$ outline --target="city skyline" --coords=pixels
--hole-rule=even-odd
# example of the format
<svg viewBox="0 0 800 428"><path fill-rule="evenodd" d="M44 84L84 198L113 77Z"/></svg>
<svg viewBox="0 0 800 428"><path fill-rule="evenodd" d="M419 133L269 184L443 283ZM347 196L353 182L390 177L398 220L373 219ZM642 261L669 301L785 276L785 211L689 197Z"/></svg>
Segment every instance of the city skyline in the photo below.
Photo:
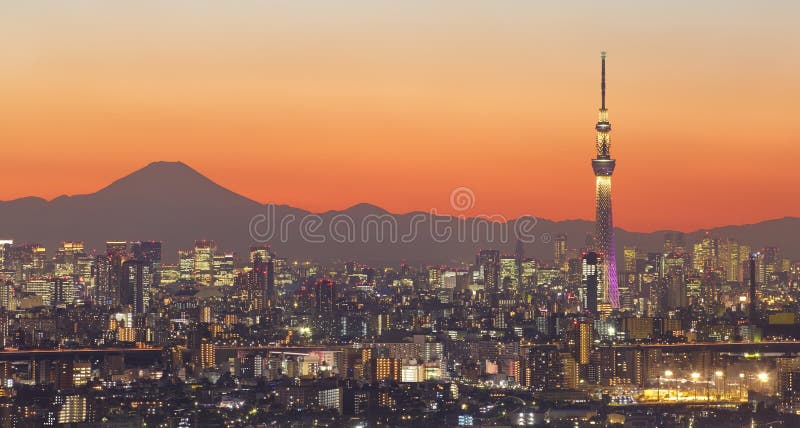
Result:
<svg viewBox="0 0 800 428"><path fill-rule="evenodd" d="M786 201L796 185L791 162L797 156L795 111L798 32L789 17L797 16L795 3L774 3L769 11L747 3L721 5L676 3L660 8L621 2L567 9L516 4L514 14L503 13L502 7L466 2L454 7L413 3L393 7L352 1L340 10L304 7L304 3L238 8L199 2L194 6L110 5L90 1L68 13L58 2L42 6L4 4L2 27L15 42L0 61L0 86L7 95L2 112L7 119L0 135L14 161L0 172L0 199L87 193L154 159L175 159L187 162L235 191L261 202L284 203L318 212L369 202L393 212L448 208L445 196L455 186L470 186L480 197L472 214L490 212L512 217L528 213L549 219L593 218L586 167L596 83L592 55L603 48L614 52L615 74L608 84L614 90L615 120L626 125L616 132L616 156L626 162L615 188L616 224L629 230L696 229L800 215L800 207ZM556 38L559 27L582 29Z"/></svg>
<svg viewBox="0 0 800 428"><path fill-rule="evenodd" d="M455 1L158 1L44 0L0 4L0 81L3 153L0 193L0 427L214 428L311 427L705 427L724 428L800 426L800 204L795 203L800 134L796 114L800 2L692 2L646 3L623 0L570 3Z"/></svg>

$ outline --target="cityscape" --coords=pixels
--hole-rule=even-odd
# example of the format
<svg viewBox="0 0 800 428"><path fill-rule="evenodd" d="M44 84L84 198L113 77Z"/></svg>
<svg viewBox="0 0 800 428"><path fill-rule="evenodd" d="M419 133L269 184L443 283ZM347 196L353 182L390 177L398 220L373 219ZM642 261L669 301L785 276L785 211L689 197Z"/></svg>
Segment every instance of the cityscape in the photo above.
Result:
<svg viewBox="0 0 800 428"><path fill-rule="evenodd" d="M170 25L125 16L168 40L184 30L197 39L176 58L152 53L164 48L147 35L120 33L80 11L55 10L54 15L88 27L68 29L92 40L66 48L90 74L120 66L148 76L141 81L119 78L119 93L83 80L76 97L63 98L67 116L42 114L49 124L0 133L9 151L0 208L0 428L51 427L542 427L589 428L800 427L800 223L793 166L794 149L758 140L764 150L736 152L734 138L716 135L726 144L672 141L682 124L665 115L651 141L630 141L636 116L652 104L627 86L657 86L657 79L636 68L629 45L614 37L607 50L580 47L580 72L565 67L541 73L575 90L556 94L567 105L577 96L582 111L598 110L593 132L587 119L575 145L558 147L558 127L571 128L547 115L548 136L538 130L507 146L481 136L487 128L510 139L519 129L501 130L486 99L486 115L454 121L466 139L458 139L404 110L437 110L418 86L425 78L388 60L397 86L382 86L365 73L335 88L354 93L334 96L314 80L351 59L335 43L341 36L411 57L398 35L423 34L409 46L443 56L434 68L456 83L463 76L452 70L490 74L474 60L466 68L433 46L462 29L462 10L448 22L437 8L433 24L404 10L374 6L292 15L293 6L232 10L199 5ZM271 12L286 19L267 20L277 34L290 35L307 25L333 37L320 52L296 39L270 39L270 51L303 70L295 81L284 76L285 93L265 91L244 70L263 70L259 59L230 50L252 48L260 21ZM504 22L508 33L492 28L464 45L488 58L505 46L489 36L523 34L508 10L484 21L471 16L465 23ZM210 88L206 73L222 73L214 61L192 63L215 50L238 71L234 86ZM246 121L261 95L289 113ZM168 79L188 93L165 92L154 99L146 80ZM362 83L395 113L372 117ZM26 137L52 126L60 143L42 147ZM31 64L73 71L71 62L33 54ZM415 122L430 139L405 145L403 127ZM130 142L145 130L164 136L146 149ZM527 115L540 107L524 107L512 90L499 99ZM451 114L465 114L467 99L447 93ZM12 15L38 23L49 21L21 5ZM790 143L797 142L797 127L769 128ZM58 195L67 187L105 185L93 193ZM148 62L126 54L125 42L148 51ZM120 54L120 64L92 62L101 52ZM277 143L287 122L303 137ZM737 5L728 20L738 26L749 9ZM341 111L307 101L317 96L343 106ZM327 111L318 123L302 119L308 111ZM410 28L388 37L378 24ZM747 134L749 125L737 115L729 124ZM771 113L752 110L753 120L764 125ZM685 136L701 120L687 112ZM743 101L754 83L736 81ZM98 27L120 46L108 51ZM202 138L219 131L223 138L207 147ZM208 33L218 18L237 23ZM305 145L319 136L332 139L328 146ZM258 140L236 154L238 138ZM663 37L635 26L650 43ZM251 184L235 192L231 175ZM56 78L42 90L66 91ZM619 26L630 31L632 16L620 16ZM777 82L780 72L787 61L771 63ZM347 132L363 119L364 135ZM11 73L0 59L0 83ZM647 15L663 29L672 21ZM328 70L308 58L330 59ZM653 144L635 156L631 146ZM779 32L785 20L769 15ZM192 72L169 74L188 63ZM668 177L654 181L650 168ZM764 165L762 151L777 158ZM126 175L127 166L147 164ZM179 154L187 159L158 161Z"/></svg>

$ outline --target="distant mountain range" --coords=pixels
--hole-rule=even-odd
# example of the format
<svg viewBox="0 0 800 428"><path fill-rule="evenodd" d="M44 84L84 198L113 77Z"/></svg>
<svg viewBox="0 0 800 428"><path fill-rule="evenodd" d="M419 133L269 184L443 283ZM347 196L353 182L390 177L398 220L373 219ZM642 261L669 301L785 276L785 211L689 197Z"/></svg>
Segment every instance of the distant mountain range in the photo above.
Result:
<svg viewBox="0 0 800 428"><path fill-rule="evenodd" d="M103 250L107 240L160 240L164 242L164 259L173 262L178 249L191 248L195 239L213 239L220 249L244 254L256 238L266 240L280 256L319 261L356 260L375 263L438 263L471 262L480 248L494 248L513 255L517 244L516 236L524 237L524 255L550 261L553 254L552 238L561 233L568 235L569 247L580 248L594 228L593 222L584 220L553 221L542 219L521 218L504 224L473 218L459 218L421 213L393 214L373 205L359 204L342 211L330 211L317 214L285 205L265 206L222 187L181 162L154 162L92 194L59 197L49 201L36 197L28 197L0 203L0 237L46 245L51 254L63 240L83 240L88 248ZM687 243L691 243L707 232L719 237L729 237L756 247L778 246L785 257L800 259L800 219L787 217L748 225L727 226L685 234ZM634 245L645 251L662 248L665 231L639 233L616 229L616 240L620 260L623 245Z"/></svg>

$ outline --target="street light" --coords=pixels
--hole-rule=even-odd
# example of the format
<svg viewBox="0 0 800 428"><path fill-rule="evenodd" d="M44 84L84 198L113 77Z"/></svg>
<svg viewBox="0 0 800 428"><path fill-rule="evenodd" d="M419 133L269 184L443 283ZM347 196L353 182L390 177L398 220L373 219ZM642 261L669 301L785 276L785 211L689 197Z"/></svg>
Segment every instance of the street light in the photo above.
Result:
<svg viewBox="0 0 800 428"><path fill-rule="evenodd" d="M660 402L660 398L661 380L661 376L659 376L658 381L658 388L657 401ZM664 372L664 376L668 379L672 376L673 376L673 372L671 370L667 370ZM667 399L669 395L669 393L668 392L667 395Z"/></svg>
<svg viewBox="0 0 800 428"><path fill-rule="evenodd" d="M719 381L724 382L722 379L724 375L724 373L720 370L718 370L714 373L718 381L715 381L717 392L717 399L719 402L720 398L720 394ZM723 396L725 392L725 383L723 383Z"/></svg>
<svg viewBox="0 0 800 428"><path fill-rule="evenodd" d="M745 374L743 373L739 373L740 382L739 384L739 388L740 402L741 400L743 395Z"/></svg>
<svg viewBox="0 0 800 428"><path fill-rule="evenodd" d="M700 376L699 372L694 372L690 374L693 381L694 397L694 401L697 401L697 385L696 383Z"/></svg>

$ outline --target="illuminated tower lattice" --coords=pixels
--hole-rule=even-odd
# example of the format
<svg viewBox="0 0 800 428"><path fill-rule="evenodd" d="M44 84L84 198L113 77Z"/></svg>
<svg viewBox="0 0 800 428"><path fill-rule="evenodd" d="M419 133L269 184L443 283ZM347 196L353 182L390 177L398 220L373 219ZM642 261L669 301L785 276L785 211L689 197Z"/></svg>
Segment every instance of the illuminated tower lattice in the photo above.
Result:
<svg viewBox="0 0 800 428"><path fill-rule="evenodd" d="M603 304L609 304L613 308L619 308L619 293L617 283L613 222L612 217L611 178L615 167L615 160L611 158L609 133L611 128L605 103L605 63L606 53L602 51L601 56L602 71L601 76L601 107L599 111L599 119L596 125L597 137L596 141L597 157L591 161L596 178L596 229L595 238L597 250L603 254L605 272L602 278L602 287L598 287L598 303Z"/></svg>

